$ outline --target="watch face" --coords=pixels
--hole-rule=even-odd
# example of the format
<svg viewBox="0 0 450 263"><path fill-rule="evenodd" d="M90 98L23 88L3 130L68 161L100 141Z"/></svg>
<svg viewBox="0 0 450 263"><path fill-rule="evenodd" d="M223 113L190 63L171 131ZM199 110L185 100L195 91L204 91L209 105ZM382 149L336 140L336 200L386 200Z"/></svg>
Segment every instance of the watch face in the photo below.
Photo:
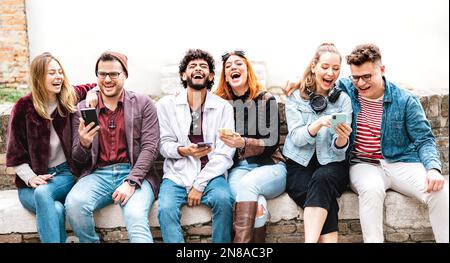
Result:
<svg viewBox="0 0 450 263"><path fill-rule="evenodd" d="M127 183L131 186L136 186L136 182L129 180L127 180Z"/></svg>

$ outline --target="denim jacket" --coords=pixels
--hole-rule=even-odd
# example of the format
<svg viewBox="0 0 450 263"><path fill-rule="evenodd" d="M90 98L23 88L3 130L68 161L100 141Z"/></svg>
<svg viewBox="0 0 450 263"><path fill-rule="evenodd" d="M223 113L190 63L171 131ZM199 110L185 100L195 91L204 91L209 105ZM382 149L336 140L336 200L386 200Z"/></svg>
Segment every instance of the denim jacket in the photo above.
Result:
<svg viewBox="0 0 450 263"><path fill-rule="evenodd" d="M384 76L385 92L383 100L383 110L381 128L381 151L384 159L388 162L421 162L427 170L434 168L441 171L441 164L436 146L436 142L429 123L420 102L418 98L410 92L399 87L393 83L389 82ZM360 111L360 104L358 98L358 93L352 82L349 78L338 80L338 85L350 96L354 112L353 117L352 133L350 139L352 146L354 141L356 133L356 119L357 115Z"/></svg>
<svg viewBox="0 0 450 263"><path fill-rule="evenodd" d="M316 151L318 162L323 165L333 162L341 161L345 160L345 153L348 147L348 143L344 148L338 148L335 146L336 134L330 134L330 128L322 127L314 138L311 136L307 128L307 126L322 116L334 113L346 113L347 117L347 124L350 125L351 123L352 110L350 98L346 93L342 92L336 102L332 103L328 102L327 108L322 112L318 114L311 108L308 100L305 100L300 97L300 91L296 90L291 96L286 98L286 118L288 126L288 132L283 149L283 153L286 157L291 159L301 165L306 167Z"/></svg>

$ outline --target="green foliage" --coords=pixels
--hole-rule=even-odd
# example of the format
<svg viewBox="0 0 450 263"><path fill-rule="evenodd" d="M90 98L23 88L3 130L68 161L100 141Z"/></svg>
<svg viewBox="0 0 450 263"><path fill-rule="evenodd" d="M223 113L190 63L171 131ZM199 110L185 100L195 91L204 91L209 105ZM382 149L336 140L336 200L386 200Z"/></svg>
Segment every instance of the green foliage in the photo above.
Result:
<svg viewBox="0 0 450 263"><path fill-rule="evenodd" d="M0 88L0 104L8 102L13 103L15 103L19 98L23 96L29 92L27 89L23 90L22 89L18 90L14 88Z"/></svg>

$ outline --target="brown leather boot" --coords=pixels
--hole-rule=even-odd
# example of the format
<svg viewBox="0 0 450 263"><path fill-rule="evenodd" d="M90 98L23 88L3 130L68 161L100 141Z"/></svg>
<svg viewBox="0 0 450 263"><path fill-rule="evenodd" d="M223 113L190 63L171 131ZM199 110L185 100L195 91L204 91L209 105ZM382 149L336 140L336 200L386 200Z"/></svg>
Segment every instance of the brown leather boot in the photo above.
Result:
<svg viewBox="0 0 450 263"><path fill-rule="evenodd" d="M254 229L253 240L254 243L265 243L266 233L266 225L263 226L258 228L256 228Z"/></svg>
<svg viewBox="0 0 450 263"><path fill-rule="evenodd" d="M248 201L246 202L238 202L235 204L235 208L233 222L234 238L233 243L249 243L253 241L253 233L257 203L256 201Z"/></svg>

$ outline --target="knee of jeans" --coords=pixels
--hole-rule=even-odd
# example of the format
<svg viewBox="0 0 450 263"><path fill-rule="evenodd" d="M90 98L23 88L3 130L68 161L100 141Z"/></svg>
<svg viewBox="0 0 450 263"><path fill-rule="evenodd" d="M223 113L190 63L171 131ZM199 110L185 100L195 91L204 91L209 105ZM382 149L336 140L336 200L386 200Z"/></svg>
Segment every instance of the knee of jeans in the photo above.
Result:
<svg viewBox="0 0 450 263"><path fill-rule="evenodd" d="M131 224L139 222L148 222L148 218L149 216L147 212L145 211L137 209L130 209L132 210L127 210L125 214L124 215L126 221L131 223Z"/></svg>
<svg viewBox="0 0 450 263"><path fill-rule="evenodd" d="M54 199L49 191L48 187L44 186L46 185L42 185L36 188L35 187L34 193L34 197L36 201L36 202L40 202L42 200Z"/></svg>
<svg viewBox="0 0 450 263"><path fill-rule="evenodd" d="M174 206L169 203L161 202L161 200L159 200L158 203L158 218L161 222L162 219L163 221L167 219L165 218L170 218L174 219L179 217L180 212L180 208Z"/></svg>
<svg viewBox="0 0 450 263"><path fill-rule="evenodd" d="M55 208L59 216L62 215L64 216L65 210L65 208L63 204L59 201L54 201Z"/></svg>
<svg viewBox="0 0 450 263"><path fill-rule="evenodd" d="M72 193L74 192L69 192L68 196L66 198L65 205L64 203L65 209L67 214L85 212L89 214L89 213L93 213L93 205L88 202L83 196Z"/></svg>
<svg viewBox="0 0 450 263"><path fill-rule="evenodd" d="M258 190L258 186L257 182L254 181L254 178L248 177L244 177L239 183L239 184L236 189L237 193L238 194L242 192L250 192L256 195L260 194L259 193Z"/></svg>
<svg viewBox="0 0 450 263"><path fill-rule="evenodd" d="M232 206L234 202L234 199L230 193L230 192L224 189L217 189L213 192L211 192L209 198L208 198L211 202L213 206L222 208L227 209L231 209Z"/></svg>

